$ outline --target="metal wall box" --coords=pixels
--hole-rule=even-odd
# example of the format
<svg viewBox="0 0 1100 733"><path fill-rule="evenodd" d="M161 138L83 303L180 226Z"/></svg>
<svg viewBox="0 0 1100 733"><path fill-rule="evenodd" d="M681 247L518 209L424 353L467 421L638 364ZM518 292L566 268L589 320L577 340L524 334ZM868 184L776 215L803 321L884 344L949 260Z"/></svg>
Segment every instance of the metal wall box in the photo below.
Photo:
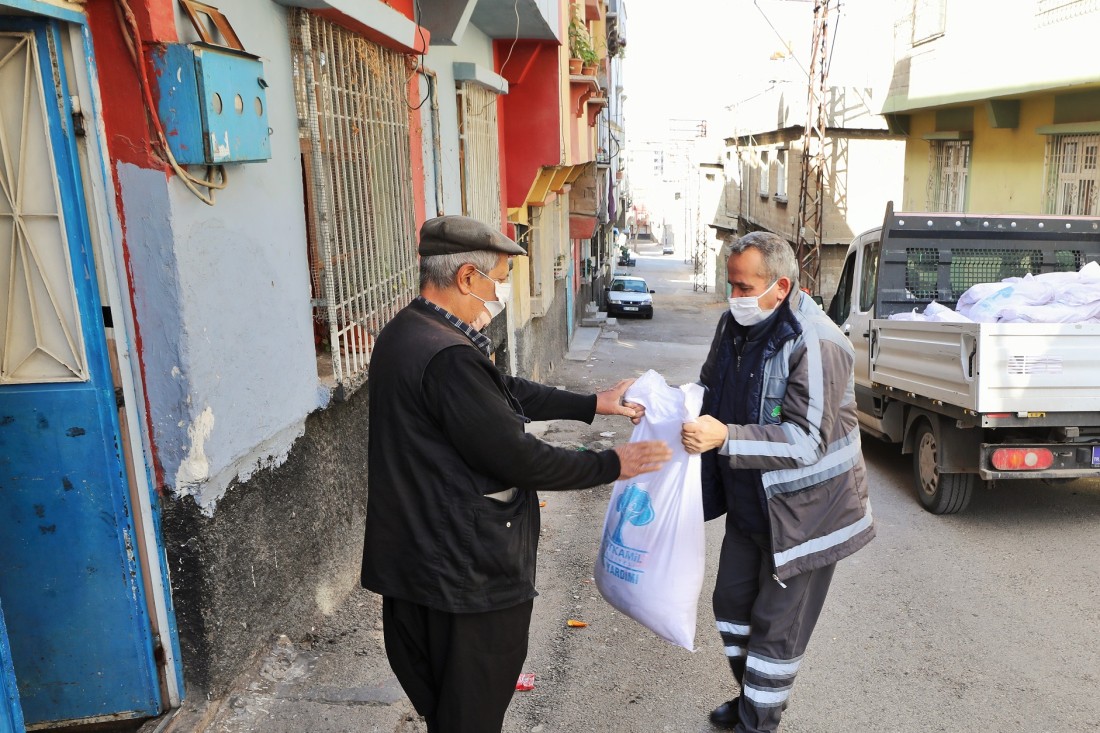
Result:
<svg viewBox="0 0 1100 733"><path fill-rule="evenodd" d="M153 63L157 81L159 116L172 153L181 165L206 165L267 160L271 157L263 64L256 56L231 49L199 43L159 45L153 51Z"/></svg>

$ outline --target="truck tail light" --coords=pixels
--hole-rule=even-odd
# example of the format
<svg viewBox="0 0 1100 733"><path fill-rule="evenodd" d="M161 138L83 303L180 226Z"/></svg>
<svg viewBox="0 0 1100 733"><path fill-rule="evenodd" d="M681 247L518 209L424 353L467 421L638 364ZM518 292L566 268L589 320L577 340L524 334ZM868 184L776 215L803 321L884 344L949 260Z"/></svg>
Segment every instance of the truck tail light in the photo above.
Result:
<svg viewBox="0 0 1100 733"><path fill-rule="evenodd" d="M1054 458L1053 454L1049 449L1041 448L1000 448L993 451L990 459L995 469L1003 471L1022 471L1047 469L1053 464Z"/></svg>

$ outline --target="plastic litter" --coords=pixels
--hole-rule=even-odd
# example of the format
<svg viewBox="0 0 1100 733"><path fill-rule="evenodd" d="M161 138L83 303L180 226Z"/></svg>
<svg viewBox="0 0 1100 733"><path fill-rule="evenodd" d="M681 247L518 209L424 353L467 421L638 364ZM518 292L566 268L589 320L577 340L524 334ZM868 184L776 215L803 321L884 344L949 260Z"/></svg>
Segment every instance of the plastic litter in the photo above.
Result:
<svg viewBox="0 0 1100 733"><path fill-rule="evenodd" d="M518 691L529 691L534 689L535 677L535 673L521 673L517 681L515 689Z"/></svg>

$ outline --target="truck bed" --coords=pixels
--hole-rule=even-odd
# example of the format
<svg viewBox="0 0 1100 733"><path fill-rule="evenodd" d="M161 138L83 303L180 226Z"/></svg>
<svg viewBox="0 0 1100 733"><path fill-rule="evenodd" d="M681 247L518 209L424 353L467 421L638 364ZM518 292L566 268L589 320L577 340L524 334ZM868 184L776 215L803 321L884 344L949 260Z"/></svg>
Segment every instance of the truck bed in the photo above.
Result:
<svg viewBox="0 0 1100 733"><path fill-rule="evenodd" d="M875 319L871 321L871 382L981 413L1043 413L1100 411L1100 323L1034 324L922 322Z"/></svg>

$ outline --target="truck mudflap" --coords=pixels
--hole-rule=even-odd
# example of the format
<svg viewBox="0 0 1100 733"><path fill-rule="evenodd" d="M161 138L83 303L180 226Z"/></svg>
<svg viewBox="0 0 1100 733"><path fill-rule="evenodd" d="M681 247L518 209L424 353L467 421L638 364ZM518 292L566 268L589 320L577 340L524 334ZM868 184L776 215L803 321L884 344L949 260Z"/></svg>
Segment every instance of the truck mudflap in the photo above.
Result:
<svg viewBox="0 0 1100 733"><path fill-rule="evenodd" d="M1066 444L1062 443L994 444L982 443L981 448L981 459L978 475L985 480L1049 479L1100 478L1100 444Z"/></svg>

